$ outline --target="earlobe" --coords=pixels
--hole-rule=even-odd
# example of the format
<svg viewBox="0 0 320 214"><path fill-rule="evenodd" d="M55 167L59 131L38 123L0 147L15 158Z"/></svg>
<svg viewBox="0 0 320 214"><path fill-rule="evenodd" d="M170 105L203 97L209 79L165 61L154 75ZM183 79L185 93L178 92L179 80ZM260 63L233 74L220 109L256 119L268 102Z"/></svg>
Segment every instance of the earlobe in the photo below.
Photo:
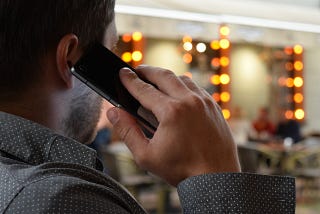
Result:
<svg viewBox="0 0 320 214"><path fill-rule="evenodd" d="M78 39L76 35L72 34L68 34L63 37L60 41L57 47L56 54L56 59L58 74L61 79L67 88L72 88L73 86L72 75L70 71L72 67L78 59L80 54L80 51L78 47Z"/></svg>

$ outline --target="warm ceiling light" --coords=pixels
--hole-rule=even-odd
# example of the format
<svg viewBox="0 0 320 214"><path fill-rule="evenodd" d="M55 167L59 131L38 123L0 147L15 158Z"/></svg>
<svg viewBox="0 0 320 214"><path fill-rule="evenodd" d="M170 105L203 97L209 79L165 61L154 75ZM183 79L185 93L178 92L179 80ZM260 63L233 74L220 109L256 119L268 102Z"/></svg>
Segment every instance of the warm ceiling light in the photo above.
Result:
<svg viewBox="0 0 320 214"><path fill-rule="evenodd" d="M219 45L220 43L220 47L223 49L228 49L230 46L230 41L227 39L221 39Z"/></svg>
<svg viewBox="0 0 320 214"><path fill-rule="evenodd" d="M221 101L224 102L229 102L231 97L229 92L222 92L221 95Z"/></svg>
<svg viewBox="0 0 320 214"><path fill-rule="evenodd" d="M123 34L122 37L122 41L126 43L130 42L132 38L131 34Z"/></svg>
<svg viewBox="0 0 320 214"><path fill-rule="evenodd" d="M220 76L218 75L212 75L210 79L210 82L214 85L219 85L220 83Z"/></svg>
<svg viewBox="0 0 320 214"><path fill-rule="evenodd" d="M297 61L294 63L294 67L296 71L300 71L303 70L304 66L302 62L301 61Z"/></svg>
<svg viewBox="0 0 320 214"><path fill-rule="evenodd" d="M219 50L220 48L220 42L218 40L214 40L210 43L210 47L214 50Z"/></svg>
<svg viewBox="0 0 320 214"><path fill-rule="evenodd" d="M287 78L286 82L286 86L290 88L292 88L294 86L294 82L293 78Z"/></svg>
<svg viewBox="0 0 320 214"><path fill-rule="evenodd" d="M302 87L304 82L303 83L303 79L301 77L298 77L294 78L294 86L300 88L298 87Z"/></svg>
<svg viewBox="0 0 320 214"><path fill-rule="evenodd" d="M220 59L218 58L213 58L211 61L212 68L213 66L215 68L220 66Z"/></svg>
<svg viewBox="0 0 320 214"><path fill-rule="evenodd" d="M190 42L185 42L183 45L184 50L189 51L191 51L193 47L193 44Z"/></svg>
<svg viewBox="0 0 320 214"><path fill-rule="evenodd" d="M143 36L141 32L134 32L132 35L132 39L136 42L141 41Z"/></svg>
<svg viewBox="0 0 320 214"><path fill-rule="evenodd" d="M214 93L213 92L212 97L216 102L219 102L220 100L220 94L218 93Z"/></svg>
<svg viewBox="0 0 320 214"><path fill-rule="evenodd" d="M222 112L225 119L229 119L231 116L231 114L229 110L227 109L223 109Z"/></svg>
<svg viewBox="0 0 320 214"><path fill-rule="evenodd" d="M135 51L132 53L132 57L133 61L138 62L142 60L143 56L143 54L139 51Z"/></svg>
<svg viewBox="0 0 320 214"><path fill-rule="evenodd" d="M127 63L132 61L132 54L130 52L127 52L123 53L121 57L123 61Z"/></svg>
<svg viewBox="0 0 320 214"><path fill-rule="evenodd" d="M294 53L298 55L301 54L302 54L303 50L303 47L300 45L295 45L293 51L294 49Z"/></svg>
<svg viewBox="0 0 320 214"><path fill-rule="evenodd" d="M295 112L295 117L299 120L300 120L304 119L305 115L305 113L303 109L297 109Z"/></svg>
<svg viewBox="0 0 320 214"><path fill-rule="evenodd" d="M226 67L228 66L230 62L229 58L224 56L225 57L222 57L220 58L220 62L221 66Z"/></svg>
<svg viewBox="0 0 320 214"><path fill-rule="evenodd" d="M297 103L302 103L304 99L303 95L300 93L296 93L294 96L294 101Z"/></svg>
<svg viewBox="0 0 320 214"><path fill-rule="evenodd" d="M285 113L285 118L291 120L289 119L293 119L294 114L293 111L289 110L288 109Z"/></svg>
<svg viewBox="0 0 320 214"><path fill-rule="evenodd" d="M207 48L205 44L203 43L198 43L196 47L197 51L200 53L204 53L205 52Z"/></svg>
<svg viewBox="0 0 320 214"><path fill-rule="evenodd" d="M286 53L284 54L291 55L293 54L293 48L291 47L285 47L284 52Z"/></svg>
<svg viewBox="0 0 320 214"><path fill-rule="evenodd" d="M230 76L227 74L223 74L220 76L220 80L221 84L225 85L230 83Z"/></svg>
<svg viewBox="0 0 320 214"><path fill-rule="evenodd" d="M183 55L183 60L185 63L190 64L192 62L193 58L191 54L189 53L187 53Z"/></svg>
<svg viewBox="0 0 320 214"><path fill-rule="evenodd" d="M184 42L182 43L190 42L191 44L192 40L192 37L188 36L184 36L182 40Z"/></svg>
<svg viewBox="0 0 320 214"><path fill-rule="evenodd" d="M220 29L220 34L223 36L228 36L230 33L230 28L226 26L222 26Z"/></svg>

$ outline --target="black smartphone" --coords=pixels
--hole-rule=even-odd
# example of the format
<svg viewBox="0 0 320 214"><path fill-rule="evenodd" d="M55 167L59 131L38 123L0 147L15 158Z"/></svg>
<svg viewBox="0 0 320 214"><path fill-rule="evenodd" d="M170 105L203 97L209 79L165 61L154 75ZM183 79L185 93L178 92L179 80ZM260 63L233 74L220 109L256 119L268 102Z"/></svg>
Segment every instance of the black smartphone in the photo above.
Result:
<svg viewBox="0 0 320 214"><path fill-rule="evenodd" d="M126 67L135 72L135 69L130 66L108 49L101 44L97 43L90 47L76 63L71 69L72 74L108 101L115 106L125 110L135 117L145 130L144 130L147 135L152 136L158 126L158 122L156 118L152 113L152 112L143 107L127 90L120 81L119 74L120 69Z"/></svg>

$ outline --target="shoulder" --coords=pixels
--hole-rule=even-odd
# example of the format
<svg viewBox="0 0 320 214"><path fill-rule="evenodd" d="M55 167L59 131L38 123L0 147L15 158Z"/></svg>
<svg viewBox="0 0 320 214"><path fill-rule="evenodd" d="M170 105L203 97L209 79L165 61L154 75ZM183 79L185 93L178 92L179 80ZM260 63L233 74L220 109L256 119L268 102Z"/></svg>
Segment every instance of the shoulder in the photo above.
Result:
<svg viewBox="0 0 320 214"><path fill-rule="evenodd" d="M128 204L125 193L118 184L97 172L88 168L86 173L84 169L66 165L66 166L60 168L44 166L44 169L39 169L34 175L35 178L30 182L26 184L12 201L8 208L9 213L21 213L28 211L28 213L107 213L125 213L133 207Z"/></svg>

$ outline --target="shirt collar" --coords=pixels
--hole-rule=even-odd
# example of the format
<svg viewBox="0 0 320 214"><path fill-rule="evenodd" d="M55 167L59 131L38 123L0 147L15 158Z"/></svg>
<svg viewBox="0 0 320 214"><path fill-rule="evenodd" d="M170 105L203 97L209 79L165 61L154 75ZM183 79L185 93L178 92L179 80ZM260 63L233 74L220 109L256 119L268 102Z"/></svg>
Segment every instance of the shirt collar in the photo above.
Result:
<svg viewBox="0 0 320 214"><path fill-rule="evenodd" d="M34 165L36 165L48 162L60 162L78 164L97 169L102 170L102 164L97 158L96 152L88 147L76 141L62 136L55 133L51 130L41 125L23 118L0 111L0 150L25 162Z"/></svg>

